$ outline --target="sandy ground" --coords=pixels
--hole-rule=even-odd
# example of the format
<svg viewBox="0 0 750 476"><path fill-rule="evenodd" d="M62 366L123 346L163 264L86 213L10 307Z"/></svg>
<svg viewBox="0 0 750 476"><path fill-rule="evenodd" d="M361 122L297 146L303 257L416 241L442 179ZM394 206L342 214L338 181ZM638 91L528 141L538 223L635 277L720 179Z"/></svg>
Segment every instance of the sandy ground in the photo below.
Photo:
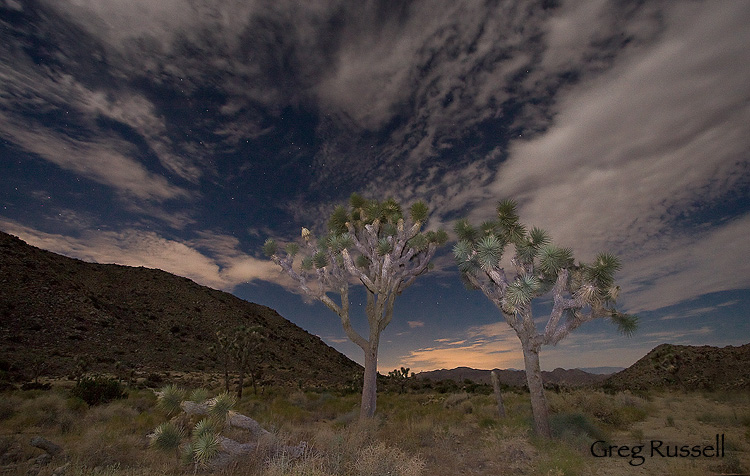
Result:
<svg viewBox="0 0 750 476"><path fill-rule="evenodd" d="M673 475L677 476L730 475L750 475L750 396L737 395L727 396L722 401L722 395L710 395L671 393L654 398L655 409L648 418L635 424L626 431L613 433L610 444L619 448L612 448L611 456L586 458L591 464L587 474L612 476L629 475ZM714 457L717 434L720 447L723 434L723 457ZM666 456L677 454L675 444L679 450L685 445L687 456L681 457ZM610 450L601 444L593 449L600 455ZM632 447L643 445L643 449L633 457ZM652 443L665 457L660 456L657 451L651 452ZM700 447L693 453L695 445ZM701 456L694 456L700 450ZM660 447L658 441L664 442Z"/></svg>

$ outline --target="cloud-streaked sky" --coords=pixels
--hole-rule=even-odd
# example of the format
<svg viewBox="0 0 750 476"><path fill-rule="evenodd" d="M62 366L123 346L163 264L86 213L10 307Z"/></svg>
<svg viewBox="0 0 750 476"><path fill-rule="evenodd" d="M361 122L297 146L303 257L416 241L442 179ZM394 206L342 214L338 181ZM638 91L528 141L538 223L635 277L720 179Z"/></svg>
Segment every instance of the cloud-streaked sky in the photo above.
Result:
<svg viewBox="0 0 750 476"><path fill-rule="evenodd" d="M733 346L750 340L750 146L750 3L699 1L420 1L400 2L187 0L0 0L0 229L45 249L90 261L160 268L270 307L359 362L361 350L347 341L337 317L320 304L306 302L259 249L267 237L290 242L303 226L321 231L331 210L355 191L380 200L391 196L406 204L422 199L432 207L429 228L451 229L455 219L467 217L476 223L491 218L498 199L516 198L523 222L547 229L557 244L574 248L578 260L590 260L599 250L615 253L622 259L620 308L641 315L641 329L629 340L604 321L584 325L556 347L543 350L542 367L628 366L659 343ZM416 370L461 366L522 368L521 345L483 294L463 288L447 245L435 259L436 268L396 300L396 316L381 340L381 371L404 365Z"/></svg>

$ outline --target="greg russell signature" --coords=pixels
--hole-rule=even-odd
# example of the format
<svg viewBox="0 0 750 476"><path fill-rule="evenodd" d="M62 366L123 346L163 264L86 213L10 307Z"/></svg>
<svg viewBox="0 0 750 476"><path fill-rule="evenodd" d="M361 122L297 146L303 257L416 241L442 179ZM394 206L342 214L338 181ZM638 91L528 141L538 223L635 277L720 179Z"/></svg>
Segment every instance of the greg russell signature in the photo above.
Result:
<svg viewBox="0 0 750 476"><path fill-rule="evenodd" d="M591 455L597 458L619 458L628 459L628 463L632 466L640 466L649 458L724 458L724 434L716 434L714 444L668 444L661 440L651 440L648 444L632 445L616 445L600 440L594 442L590 447Z"/></svg>

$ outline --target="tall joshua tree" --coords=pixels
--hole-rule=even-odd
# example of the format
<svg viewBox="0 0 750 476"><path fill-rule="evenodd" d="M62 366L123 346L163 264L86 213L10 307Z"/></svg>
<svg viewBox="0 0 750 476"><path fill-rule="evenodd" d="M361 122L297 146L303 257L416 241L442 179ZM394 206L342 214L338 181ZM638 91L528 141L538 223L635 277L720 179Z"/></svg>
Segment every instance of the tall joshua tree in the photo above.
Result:
<svg viewBox="0 0 750 476"><path fill-rule="evenodd" d="M625 336L633 333L637 326L637 317L619 312L614 306L619 290L614 281L614 273L621 268L615 255L600 253L591 264L575 264L572 249L553 246L547 232L536 227L529 230L519 222L516 201L506 200L498 203L496 220L483 223L477 229L464 220L457 222L455 228L459 240L452 251L463 277L471 287L481 290L500 310L505 320L516 333L521 342L536 432L545 437L551 437L548 406L544 393L539 361L539 353L543 345L555 345L583 323L599 318L609 318ZM532 304L535 299L551 295L552 307L543 330L537 329L532 311ZM515 253L510 261L513 271L507 273L501 266L501 259L508 245L513 245Z"/></svg>
<svg viewBox="0 0 750 476"><path fill-rule="evenodd" d="M404 216L401 206L393 198L384 201L368 200L354 193L350 199L350 209L339 205L328 219L328 234L316 240L307 228L302 229L303 248L296 243L288 244L283 253L272 239L267 240L263 251L294 280L305 294L319 300L338 315L347 337L364 351L365 365L360 418L373 417L376 407L377 362L380 335L392 320L395 298L411 285L417 277L425 273L437 247L447 242L447 235L443 230L421 232L428 217L428 208L421 200L410 207L408 216ZM353 282L362 285L367 293L366 313L370 333L364 337L353 328L350 317L349 285ZM298 253L304 254L301 260L294 260ZM327 294L338 294L337 301Z"/></svg>

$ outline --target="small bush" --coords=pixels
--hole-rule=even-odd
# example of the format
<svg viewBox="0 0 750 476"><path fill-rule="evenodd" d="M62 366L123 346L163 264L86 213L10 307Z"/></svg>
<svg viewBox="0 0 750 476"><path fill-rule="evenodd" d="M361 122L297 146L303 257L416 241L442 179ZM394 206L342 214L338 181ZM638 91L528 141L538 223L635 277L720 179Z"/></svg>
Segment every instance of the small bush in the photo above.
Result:
<svg viewBox="0 0 750 476"><path fill-rule="evenodd" d="M382 475L405 476L418 476L422 474L425 464L421 458L417 457L412 457L397 448L387 446L381 442L374 445L366 447L359 452L354 469L357 476L378 476Z"/></svg>
<svg viewBox="0 0 750 476"><path fill-rule="evenodd" d="M562 439L569 439L572 437L585 437L597 440L607 440L606 434L595 425L586 415L579 413L562 413L551 416L550 422L552 429L553 435Z"/></svg>
<svg viewBox="0 0 750 476"><path fill-rule="evenodd" d="M94 377L92 378L83 378L75 385L71 391L72 395L81 399L92 406L109 402L116 399L126 398L127 394L121 384L117 381L113 379L101 377Z"/></svg>

